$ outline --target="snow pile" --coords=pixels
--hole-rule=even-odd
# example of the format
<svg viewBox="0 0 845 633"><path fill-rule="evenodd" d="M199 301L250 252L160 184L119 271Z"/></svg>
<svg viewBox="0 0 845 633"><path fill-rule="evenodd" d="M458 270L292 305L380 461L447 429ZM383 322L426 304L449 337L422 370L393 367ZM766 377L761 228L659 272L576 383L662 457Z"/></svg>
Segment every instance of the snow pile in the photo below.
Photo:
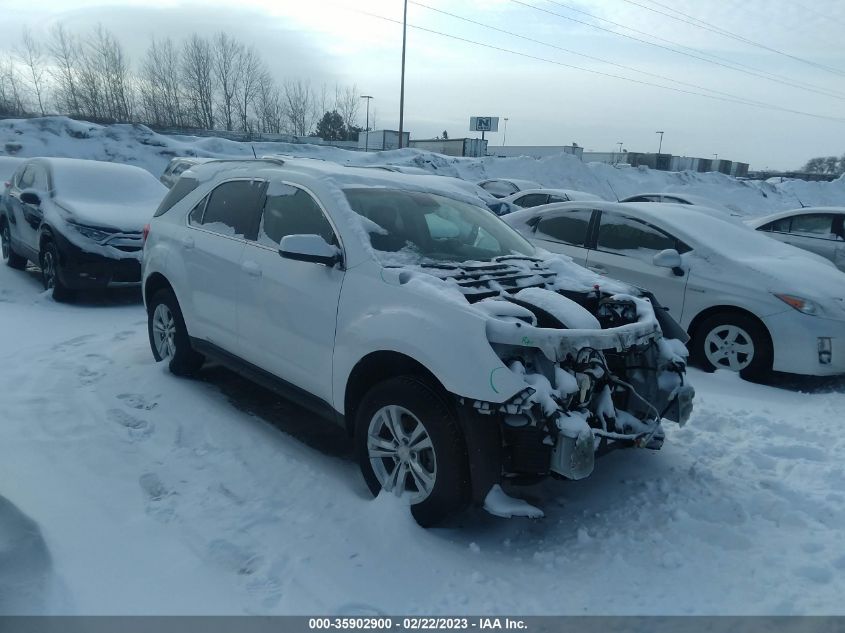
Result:
<svg viewBox="0 0 845 633"><path fill-rule="evenodd" d="M105 126L75 121L62 117L47 117L24 120L0 120L0 156L57 156L85 158L139 165L158 177L173 156L226 157L252 158L254 150L257 155L284 154L328 160L351 165L396 165L422 168L431 173L457 177L475 182L486 178L507 177L536 181L547 187L573 189L595 194L609 200L645 192L672 192L696 195L718 202L744 215L755 216L802 206L845 206L845 176L831 183L821 182L789 181L778 183L739 180L719 173L665 172L640 168L620 168L598 163L584 163L576 157L564 154L538 159L527 157L454 158L414 149L364 153L324 146L267 142L245 143L216 138L160 135L144 126L123 124Z"/></svg>

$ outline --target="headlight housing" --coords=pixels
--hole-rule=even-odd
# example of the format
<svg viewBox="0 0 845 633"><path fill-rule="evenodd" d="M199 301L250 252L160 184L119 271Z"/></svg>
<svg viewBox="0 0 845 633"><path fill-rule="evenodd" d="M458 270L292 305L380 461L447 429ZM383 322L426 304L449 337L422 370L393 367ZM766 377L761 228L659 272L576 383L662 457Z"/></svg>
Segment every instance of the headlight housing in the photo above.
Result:
<svg viewBox="0 0 845 633"><path fill-rule="evenodd" d="M817 315L819 312L819 306L811 300L798 296L786 294L773 293L776 297L791 307L798 311L808 315Z"/></svg>
<svg viewBox="0 0 845 633"><path fill-rule="evenodd" d="M111 237L111 233L100 229L83 225L73 223L69 223L69 226L85 237L93 241L100 243Z"/></svg>

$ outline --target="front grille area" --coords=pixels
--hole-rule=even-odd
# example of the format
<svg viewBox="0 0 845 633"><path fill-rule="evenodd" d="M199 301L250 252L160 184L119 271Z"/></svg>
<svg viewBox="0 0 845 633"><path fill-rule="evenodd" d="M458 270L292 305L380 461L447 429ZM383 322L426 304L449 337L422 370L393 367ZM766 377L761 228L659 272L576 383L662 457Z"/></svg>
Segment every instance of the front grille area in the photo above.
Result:
<svg viewBox="0 0 845 633"><path fill-rule="evenodd" d="M421 267L425 272L441 279L453 281L471 304L486 298L498 296L504 293L511 294L530 287L544 288L555 279L556 273L547 268L540 259L520 256L505 256L496 258L491 262L468 262L464 264L445 263L441 264L422 264Z"/></svg>

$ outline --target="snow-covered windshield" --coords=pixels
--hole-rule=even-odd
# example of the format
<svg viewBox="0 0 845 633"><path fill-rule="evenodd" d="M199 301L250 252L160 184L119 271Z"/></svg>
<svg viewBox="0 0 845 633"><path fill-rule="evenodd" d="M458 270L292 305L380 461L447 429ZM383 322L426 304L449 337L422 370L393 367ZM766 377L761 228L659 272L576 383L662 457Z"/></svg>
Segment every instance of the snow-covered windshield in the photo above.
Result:
<svg viewBox="0 0 845 633"><path fill-rule="evenodd" d="M498 256L515 255L534 255L535 248L516 232L485 208L433 193L381 188L351 188L344 191L351 208L365 219L364 223L374 250L395 255L383 258L410 264L426 260L463 262L488 260Z"/></svg>

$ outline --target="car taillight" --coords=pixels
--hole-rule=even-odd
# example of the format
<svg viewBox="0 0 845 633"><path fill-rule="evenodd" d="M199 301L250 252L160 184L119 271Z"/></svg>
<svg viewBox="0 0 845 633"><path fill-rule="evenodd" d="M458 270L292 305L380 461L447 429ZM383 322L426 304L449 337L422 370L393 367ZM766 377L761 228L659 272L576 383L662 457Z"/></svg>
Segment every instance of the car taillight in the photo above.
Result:
<svg viewBox="0 0 845 633"><path fill-rule="evenodd" d="M145 244L147 240L150 230L150 224L146 224L143 229L142 241L144 245Z"/></svg>

